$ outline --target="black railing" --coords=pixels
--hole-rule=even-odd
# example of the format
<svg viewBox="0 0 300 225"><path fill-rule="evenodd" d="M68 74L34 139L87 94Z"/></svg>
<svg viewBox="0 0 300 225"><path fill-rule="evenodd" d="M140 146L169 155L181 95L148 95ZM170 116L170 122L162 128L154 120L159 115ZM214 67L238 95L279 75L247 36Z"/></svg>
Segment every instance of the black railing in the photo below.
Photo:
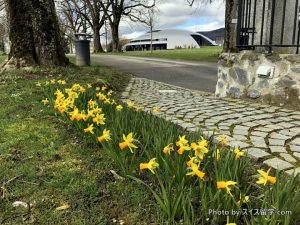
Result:
<svg viewBox="0 0 300 225"><path fill-rule="evenodd" d="M300 25L299 4L299 0L238 0L237 40L237 47L241 50L254 50L259 47L271 53L273 52L274 48L290 48L294 52L298 54L299 52Z"/></svg>

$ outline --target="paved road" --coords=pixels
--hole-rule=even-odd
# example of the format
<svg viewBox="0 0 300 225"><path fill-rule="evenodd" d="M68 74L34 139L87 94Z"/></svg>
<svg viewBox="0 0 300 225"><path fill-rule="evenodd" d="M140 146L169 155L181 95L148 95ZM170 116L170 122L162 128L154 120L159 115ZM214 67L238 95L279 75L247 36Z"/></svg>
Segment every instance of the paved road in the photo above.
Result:
<svg viewBox="0 0 300 225"><path fill-rule="evenodd" d="M114 67L130 73L136 76L166 83L178 86L185 88L204 91L210 92L214 92L216 87L217 79L217 65L213 63L205 63L177 61L172 60L158 59L135 57L116 56L104 55L92 55L91 59L93 64L97 64Z"/></svg>

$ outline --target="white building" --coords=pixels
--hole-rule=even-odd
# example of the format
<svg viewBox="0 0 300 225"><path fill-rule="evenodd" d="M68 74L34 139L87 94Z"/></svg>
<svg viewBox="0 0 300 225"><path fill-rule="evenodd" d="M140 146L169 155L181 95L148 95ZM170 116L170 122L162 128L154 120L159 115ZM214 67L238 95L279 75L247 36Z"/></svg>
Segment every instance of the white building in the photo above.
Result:
<svg viewBox="0 0 300 225"><path fill-rule="evenodd" d="M200 48L200 46L212 46L217 45L216 43L202 34L197 33L185 30L170 29L166 30L155 30L152 34L153 50L169 49L184 48ZM150 32L149 32L141 36L130 41L130 43L126 44L123 48L124 51L137 51L150 50L151 36Z"/></svg>

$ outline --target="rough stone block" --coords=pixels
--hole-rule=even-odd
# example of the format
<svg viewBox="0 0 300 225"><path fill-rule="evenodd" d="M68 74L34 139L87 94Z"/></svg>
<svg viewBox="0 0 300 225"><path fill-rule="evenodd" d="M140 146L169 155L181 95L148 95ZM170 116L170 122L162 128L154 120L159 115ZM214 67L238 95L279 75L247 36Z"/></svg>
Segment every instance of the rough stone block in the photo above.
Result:
<svg viewBox="0 0 300 225"><path fill-rule="evenodd" d="M263 163L271 167L279 170L283 170L291 168L293 168L293 165L290 163L280 159L276 157L275 158L269 159L264 161Z"/></svg>
<svg viewBox="0 0 300 225"><path fill-rule="evenodd" d="M250 149L246 149L245 152L247 152L247 154L251 157L255 159L258 159L266 157L266 156L270 156L271 155L267 152L261 149L257 148L248 148Z"/></svg>
<svg viewBox="0 0 300 225"><path fill-rule="evenodd" d="M286 171L287 174L291 175L295 175L295 176L299 174L300 174L300 168L298 168L300 167L296 168Z"/></svg>
<svg viewBox="0 0 300 225"><path fill-rule="evenodd" d="M272 153L276 153L280 152L285 153L287 152L285 148L286 147L280 146L269 146L270 149Z"/></svg>

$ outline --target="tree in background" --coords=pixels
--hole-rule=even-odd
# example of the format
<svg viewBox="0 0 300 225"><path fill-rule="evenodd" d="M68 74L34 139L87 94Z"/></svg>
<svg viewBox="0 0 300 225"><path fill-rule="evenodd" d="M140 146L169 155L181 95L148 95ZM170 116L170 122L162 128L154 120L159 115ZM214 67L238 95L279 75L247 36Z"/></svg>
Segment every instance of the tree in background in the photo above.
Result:
<svg viewBox="0 0 300 225"><path fill-rule="evenodd" d="M152 8L154 5L155 0L101 0L101 5L104 10L104 12L108 19L111 28L112 42L112 46L113 52L118 52L120 48L119 43L119 27L121 19L122 18L126 17L132 20L138 21L140 18L138 17L139 13L138 12L142 10Z"/></svg>
<svg viewBox="0 0 300 225"><path fill-rule="evenodd" d="M154 0L154 6L150 8L146 9L147 10L143 13L144 12L140 12L139 19L140 17L139 21L143 23L142 24L146 25L149 30L150 34L150 48L151 54L153 51L153 32L156 26L157 22L157 13L159 10L157 6L159 0Z"/></svg>
<svg viewBox="0 0 300 225"><path fill-rule="evenodd" d="M11 42L11 49L6 63L4 69L23 67L42 66L57 66L55 65L63 66L67 65L69 62L65 55L59 28L58 21L53 0L5 0L7 7L8 18L10 30L9 33L9 38Z"/></svg>
<svg viewBox="0 0 300 225"><path fill-rule="evenodd" d="M235 41L236 33L235 24L232 24L232 19L234 19L235 14L232 12L236 12L237 2L237 0L224 0L226 5L225 6L225 31L224 42L223 51L226 52L236 52L237 50L235 46L236 40ZM186 0L191 7L194 4L204 3L208 4L213 2L215 0Z"/></svg>

